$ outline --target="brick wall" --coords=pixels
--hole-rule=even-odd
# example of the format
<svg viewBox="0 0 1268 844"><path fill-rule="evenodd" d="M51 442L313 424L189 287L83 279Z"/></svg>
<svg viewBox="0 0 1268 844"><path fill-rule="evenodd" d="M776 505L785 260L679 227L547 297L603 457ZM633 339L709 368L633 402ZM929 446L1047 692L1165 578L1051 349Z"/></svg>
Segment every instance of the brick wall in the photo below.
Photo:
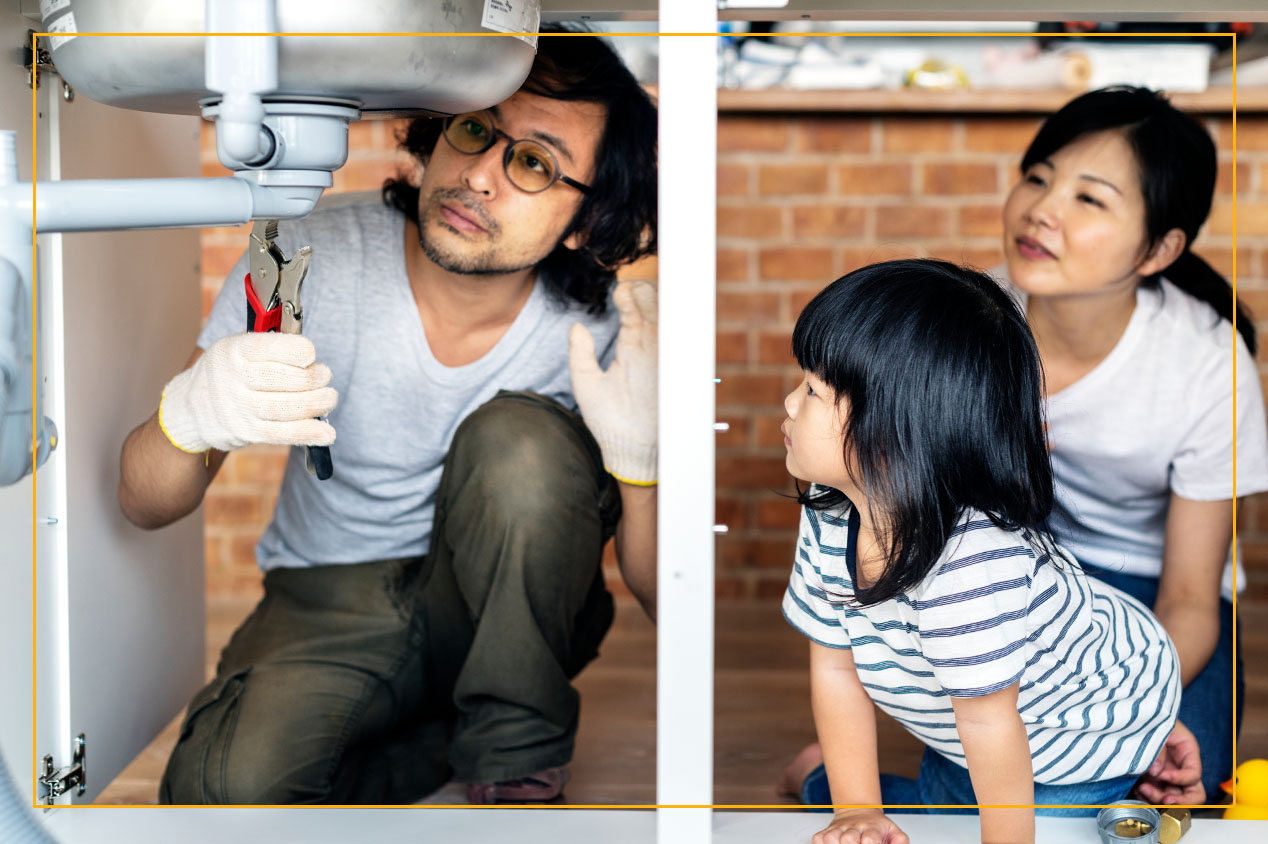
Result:
<svg viewBox="0 0 1268 844"><path fill-rule="evenodd" d="M719 417L731 426L718 440L717 519L731 529L718 540L718 595L728 597L774 597L784 590L797 517L797 505L775 493L793 491L784 467L782 398L801 378L788 350L792 328L803 305L828 282L862 264L898 257L931 256L987 268L1001 263L1001 202L1016 179L1017 161L1039 124L1039 118L990 115L916 116L724 113L720 115L718 131L718 400ZM1243 116L1238 125L1237 185L1239 294L1261 318L1268 318L1268 117ZM1231 120L1208 120L1220 150L1220 177L1213 215L1194 248L1227 276L1233 278L1233 149ZM1268 496L1249 501L1239 526L1256 593L1268 597ZM1261 372L1268 373L1268 355L1261 354Z"/></svg>
<svg viewBox="0 0 1268 844"><path fill-rule="evenodd" d="M719 121L718 182L718 409L732 429L718 438L717 521L730 525L730 533L718 539L718 593L720 597L770 597L783 590L796 518L796 507L774 492L792 490L783 466L782 399L799 377L788 355L788 339L798 311L826 282L864 263L894 257L929 255L987 267L1000 263L1000 206L1013 181L1017 158L1037 127L1037 119L980 115L907 117L723 114ZM254 446L231 455L207 495L205 539L209 593L259 591L252 547L272 514L286 449ZM1243 117L1238 123L1238 269L1240 295L1257 314L1268 318L1268 117ZM335 174L335 191L374 189L409 163L395 148L396 123L376 121L351 126L349 163ZM1230 278L1233 271L1232 121L1209 120L1222 152L1219 197L1197 250ZM247 228L205 230L203 237L203 291L205 313L246 242ZM1256 591L1268 595L1268 498L1249 501L1240 528ZM203 175L225 175L215 158L213 132L203 127ZM654 258L626 271L627 276L656 278ZM620 585L609 553L609 585Z"/></svg>

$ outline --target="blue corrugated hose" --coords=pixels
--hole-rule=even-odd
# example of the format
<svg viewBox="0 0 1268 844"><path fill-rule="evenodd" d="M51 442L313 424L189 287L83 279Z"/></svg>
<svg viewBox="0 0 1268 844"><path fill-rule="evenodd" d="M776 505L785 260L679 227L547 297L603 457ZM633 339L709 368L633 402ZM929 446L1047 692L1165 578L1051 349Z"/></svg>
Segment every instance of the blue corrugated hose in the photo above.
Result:
<svg viewBox="0 0 1268 844"><path fill-rule="evenodd" d="M0 753L0 842L7 844L56 844L55 840L46 832L27 802L20 793Z"/></svg>

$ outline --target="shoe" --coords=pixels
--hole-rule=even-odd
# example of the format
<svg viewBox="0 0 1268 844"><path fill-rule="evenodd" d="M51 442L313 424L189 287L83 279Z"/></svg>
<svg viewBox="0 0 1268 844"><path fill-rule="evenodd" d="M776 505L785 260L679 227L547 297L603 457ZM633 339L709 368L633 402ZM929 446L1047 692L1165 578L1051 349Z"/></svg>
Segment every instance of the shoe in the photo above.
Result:
<svg viewBox="0 0 1268 844"><path fill-rule="evenodd" d="M542 803L554 801L560 798L564 786L570 779L569 769L565 766L549 768L523 778L491 783L472 783L467 786L466 794L469 803L476 805L507 803Z"/></svg>

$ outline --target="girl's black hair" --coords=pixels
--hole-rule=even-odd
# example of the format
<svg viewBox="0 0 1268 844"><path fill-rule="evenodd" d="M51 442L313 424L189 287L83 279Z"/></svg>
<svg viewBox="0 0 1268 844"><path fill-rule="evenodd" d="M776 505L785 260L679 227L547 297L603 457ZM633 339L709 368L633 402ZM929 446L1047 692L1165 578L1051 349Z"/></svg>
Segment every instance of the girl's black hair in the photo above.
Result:
<svg viewBox="0 0 1268 844"><path fill-rule="evenodd" d="M966 509L977 508L1003 529L1032 531L1049 544L1045 523L1053 504L1053 476L1044 431L1041 366L1036 347L1023 313L997 282L980 272L935 260L915 259L878 263L853 271L825 288L802 310L791 341L798 364L830 387L847 412L842 451L853 481L869 499L855 504L872 508L881 546L888 552L884 571L873 586L854 595L860 604L875 604L911 589L923 580L938 559ZM798 501L817 510L837 508L848 500L840 490L819 485L799 493Z"/></svg>
<svg viewBox="0 0 1268 844"><path fill-rule="evenodd" d="M538 266L547 291L560 300L573 299L595 314L603 314L618 267L656 252L657 206L657 111L650 98L610 46L601 37L546 36L539 39L537 57L521 90L555 100L592 102L604 106L607 118L597 151L595 173L581 205L553 251ZM400 140L401 147L425 164L440 138L443 118L421 117L411 121ZM384 202L418 223L419 190L402 177L387 181L382 191ZM544 24L542 33L582 33L584 28ZM562 241L574 232L581 232L583 245L575 251L562 245Z"/></svg>
<svg viewBox="0 0 1268 844"><path fill-rule="evenodd" d="M1135 154L1146 211L1145 227L1151 249L1170 229L1179 228L1187 238L1184 252L1165 270L1146 278L1143 283L1156 288L1162 275L1186 293L1212 306L1220 317L1232 321L1236 311L1236 326L1252 355L1256 352L1256 331L1248 312L1235 301L1230 283L1190 248L1210 211L1217 175L1216 148L1209 134L1196 120L1172 106L1160 93L1141 87L1117 86L1091 91L1070 101L1046 120L1021 159L1022 174L1084 135L1107 130L1120 130Z"/></svg>

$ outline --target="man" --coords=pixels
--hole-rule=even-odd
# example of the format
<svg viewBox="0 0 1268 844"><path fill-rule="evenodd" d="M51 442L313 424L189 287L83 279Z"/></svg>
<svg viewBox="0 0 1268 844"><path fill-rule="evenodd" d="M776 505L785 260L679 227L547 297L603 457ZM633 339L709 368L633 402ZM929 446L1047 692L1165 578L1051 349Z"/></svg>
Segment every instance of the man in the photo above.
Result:
<svg viewBox="0 0 1268 844"><path fill-rule="evenodd" d="M192 700L161 785L160 801L174 803L394 803L414 801L457 776L472 802L547 801L562 792L575 739L579 701L570 681L593 656L613 617L599 562L604 543L614 535L623 577L650 615L655 605L656 340L654 287L623 282L613 292L614 268L655 251L656 110L611 49L598 38L543 37L529 80L514 96L486 112L412 122L404 144L420 161L419 183L389 182L382 202L323 210L281 228L277 242L286 254L311 243L313 260L304 288L304 336L243 333L245 257L230 275L185 370L168 382L155 415L131 433L122 449L119 503L139 527L158 528L194 510L229 450L255 442L331 446L335 476L322 482L306 474L302 449L292 449L272 522L257 547L266 596L225 648L215 678Z"/></svg>

